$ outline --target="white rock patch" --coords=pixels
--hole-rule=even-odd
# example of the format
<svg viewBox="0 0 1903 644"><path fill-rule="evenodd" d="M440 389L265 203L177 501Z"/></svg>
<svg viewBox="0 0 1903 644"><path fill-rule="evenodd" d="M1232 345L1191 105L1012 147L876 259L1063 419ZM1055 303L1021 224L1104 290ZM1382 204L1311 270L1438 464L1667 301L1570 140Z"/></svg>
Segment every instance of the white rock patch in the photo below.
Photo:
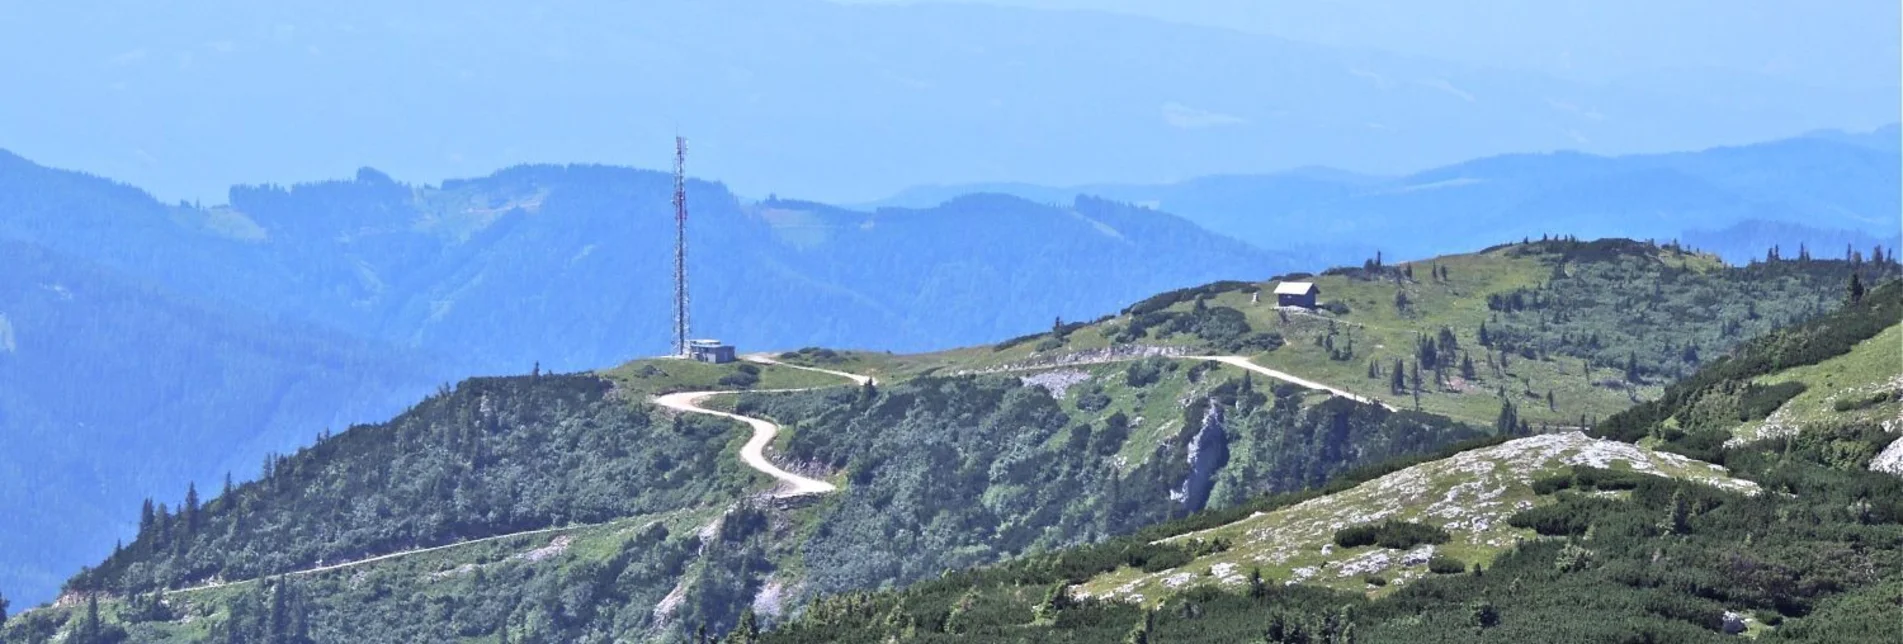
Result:
<svg viewBox="0 0 1903 644"><path fill-rule="evenodd" d="M1050 392L1053 397L1061 400L1065 398L1069 388L1087 381L1091 378L1090 374L1084 371L1075 369L1060 369L1020 377L1022 384L1026 386L1041 386Z"/></svg>
<svg viewBox="0 0 1903 644"><path fill-rule="evenodd" d="M1869 466L1872 471L1883 472L1896 475L1903 476L1903 437L1893 442L1874 459Z"/></svg>
<svg viewBox="0 0 1903 644"><path fill-rule="evenodd" d="M1349 559L1340 563L1338 577L1354 577L1382 571L1390 567L1393 558L1387 550L1377 549Z"/></svg>
<svg viewBox="0 0 1903 644"><path fill-rule="evenodd" d="M1388 578L1392 586L1428 576L1425 566L1439 550L1431 545L1400 551L1382 548L1346 550L1332 544L1334 533L1341 528L1398 519L1439 526L1451 532L1456 544L1500 548L1513 545L1523 532L1505 527L1508 516L1537 505L1530 484L1536 479L1576 465L1625 470L1672 477L1748 494L1759 492L1756 483L1730 477L1724 468L1681 456L1570 432L1522 438L1404 469L1341 492L1263 514L1255 513L1237 523L1169 538L1164 541L1178 542L1221 535L1233 541L1230 551L1199 559L1193 567L1138 577L1101 595L1122 599L1184 587L1208 574L1224 585L1245 583L1240 571L1252 565L1293 568L1286 584L1326 582L1332 584L1376 573ZM1902 442L1885 452L1903 470Z"/></svg>

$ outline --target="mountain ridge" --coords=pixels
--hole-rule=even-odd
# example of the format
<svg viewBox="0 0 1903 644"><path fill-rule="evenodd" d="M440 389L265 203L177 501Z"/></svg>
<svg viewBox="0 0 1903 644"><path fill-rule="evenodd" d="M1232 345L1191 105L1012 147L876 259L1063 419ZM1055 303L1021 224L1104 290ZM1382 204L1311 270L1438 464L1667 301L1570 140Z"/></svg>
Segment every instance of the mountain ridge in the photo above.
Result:
<svg viewBox="0 0 1903 644"><path fill-rule="evenodd" d="M0 129L0 139L30 155L125 177L173 199L215 197L229 185L328 175L369 163L400 176L430 182L527 159L627 162L629 150L662 147L676 131L693 133L698 161L752 195L800 186L830 201L853 201L922 181L1020 178L1049 183L1159 180L1189 174L1314 164L1349 165L1380 173L1404 172L1502 151L1580 147L1607 152L1657 151L1782 136L1823 127L1865 127L1895 118L1896 93L1883 87L1795 90L1792 83L1714 80L1715 72L1686 72L1606 84L1093 12L1051 13L982 5L853 6L811 1L792 3L707 3L631 8L601 1L534 11L499 2L419 4L399 10L362 1L315 8L218 5L201 13L172 14L124 4L106 12L23 6L0 42L0 54L49 61L21 75L21 90L48 100L6 106L0 122L43 125ZM1252 82L1240 82L1224 68L1193 61L1230 61L1250 70ZM300 149L293 159L258 155L265 145ZM212 91L237 92L230 104L198 100ZM64 27L81 37L50 40L43 35ZM412 108L437 116L421 121L400 117ZM603 78L643 78L641 83L601 83Z"/></svg>
<svg viewBox="0 0 1903 644"><path fill-rule="evenodd" d="M1016 184L944 185L912 188L872 204L919 206L968 189L1011 192L1036 201L1062 201L1075 194L1092 194L1177 212L1213 230L1271 249L1294 250L1318 247L1327 264L1342 264L1383 249L1393 257L1432 257L1482 245L1501 238L1552 233L1665 240L1699 238L1731 262L1740 264L1762 255L1772 244L1829 248L1853 239L1862 250L1879 243L1894 248L1900 240L1890 215L1902 208L1895 124L1867 132L1820 131L1789 138L1691 151L1607 156L1570 151L1494 155L1391 177L1374 177L1327 169L1299 169L1259 175L1214 175L1161 184L1084 184L1068 187ZM1771 240L1744 231L1755 221L1775 222L1782 234ZM1397 229L1411 232L1376 242L1353 231ZM1357 222L1352 230L1325 223L1339 220ZM1432 226L1453 220L1462 226Z"/></svg>

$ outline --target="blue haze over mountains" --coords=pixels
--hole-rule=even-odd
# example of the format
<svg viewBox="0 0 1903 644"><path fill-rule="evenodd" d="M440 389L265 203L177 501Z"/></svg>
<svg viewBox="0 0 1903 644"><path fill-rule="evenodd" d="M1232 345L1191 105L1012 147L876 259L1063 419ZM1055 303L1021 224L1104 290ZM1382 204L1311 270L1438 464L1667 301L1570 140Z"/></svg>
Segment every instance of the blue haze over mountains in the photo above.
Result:
<svg viewBox="0 0 1903 644"><path fill-rule="evenodd" d="M967 5L845 6L813 1L614 3L593 0L537 10L497 1L286 5L215 0L186 7L113 1L0 4L0 83L25 100L0 100L0 457L0 589L19 604L48 599L63 578L109 551L146 495L176 503L191 480L209 497L227 472L250 479L266 452L295 450L317 433L386 418L437 386L469 375L597 368L666 347L669 176L590 162L658 167L674 132L692 136L693 254L696 327L752 350L816 344L911 351L990 342L1105 312L1171 287L1357 263L1372 253L1416 258L1548 233L1678 238L1742 262L1773 243L1833 255L1845 244L1897 246L1898 148L1897 113L1896 75L1863 83L1834 78L1660 69L1618 82L1526 66L1510 69L1132 16Z"/></svg>
<svg viewBox="0 0 1903 644"><path fill-rule="evenodd" d="M1324 168L1307 168L1273 174L1208 176L1171 184L1098 184L1064 187L1003 183L916 187L867 206L916 206L975 191L1012 194L1036 201L1061 202L1083 193L1152 207L1184 216L1212 230L1264 247L1321 256L1332 264L1349 264L1378 250L1402 259L1474 250L1510 239L1555 234L1682 241L1740 264L1763 256L1767 248L1779 244L1792 253L1802 244L1823 256L1838 257L1847 244L1867 253L1876 244L1897 248L1903 201L1903 131L1895 124L1864 132L1820 131L1782 140L1690 152L1604 157L1573 152L1501 155L1394 177L1371 176Z"/></svg>
<svg viewBox="0 0 1903 644"><path fill-rule="evenodd" d="M648 164L676 131L693 135L696 169L754 197L776 192L837 203L872 200L915 184L997 181L1066 185L1102 182L1154 183L1220 173L1262 173L1315 164L1390 176L1497 154L1573 149L1600 154L1676 151L1775 139L1819 128L1869 129L1895 120L1899 110L1895 8L1871 1L1830 4L1699 2L1712 12L1640 10L1655 3L1554 3L1550 14L1487 3L1428 11L1388 0L1251 10L1263 25L1304 24L1325 43L1139 16L966 4L846 5L809 0L516 3L501 0L287 3L210 0L183 5L112 0L0 5L0 57L9 93L33 99L0 101L0 146L55 167L82 168L144 187L163 199L220 200L230 184L308 181L371 166L407 180L433 183L526 162ZM1462 49L1391 38L1392 43L1460 59L1378 49L1341 33L1399 26L1403 16L1454 34L1439 40L1501 41ZM1556 75L1563 65L1513 65L1568 53L1525 48L1518 23L1543 17L1547 33L1579 24L1577 75ZM1820 39L1816 28L1759 45L1714 37L1733 23L1754 25L1753 38L1780 38L1776 25L1816 23L1808 15L1837 16L1825 25L1890 25ZM1711 68L1714 52L1760 51L1797 57L1797 73L1764 74L1742 66ZM1213 24L1238 2L1115 1L1104 6L1148 5ZM1657 13L1676 13L1670 39L1622 34ZM1332 19L1281 19L1272 11L1313 12L1360 9ZM1633 13L1625 22L1566 17Z"/></svg>

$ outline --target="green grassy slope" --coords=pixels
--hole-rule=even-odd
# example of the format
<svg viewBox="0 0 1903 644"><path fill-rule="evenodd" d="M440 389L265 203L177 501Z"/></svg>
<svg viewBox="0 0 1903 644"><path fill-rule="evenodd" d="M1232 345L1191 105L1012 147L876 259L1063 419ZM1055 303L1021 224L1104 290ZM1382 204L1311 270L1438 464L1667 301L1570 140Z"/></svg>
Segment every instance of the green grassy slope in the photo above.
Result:
<svg viewBox="0 0 1903 644"><path fill-rule="evenodd" d="M1898 265L1803 259L1727 267L1710 255L1626 240L1547 240L1399 264L1335 269L1318 276L1297 274L1286 279L1313 281L1321 288L1321 311L1298 311L1275 307L1272 290L1279 281L1218 283L1159 295L1099 321L1056 325L1054 330L984 347L905 357L889 367L896 373L939 372L995 368L1123 345L1174 347L1189 352L1251 355L1261 364L1379 400L1398 408L1415 408L1469 422L1492 424L1508 402L1530 427L1581 427L1662 393L1664 384L1691 372L1743 340L1835 308L1852 270L1869 282L1899 275ZM1393 387L1396 362L1401 362L1402 387Z"/></svg>
<svg viewBox="0 0 1903 644"><path fill-rule="evenodd" d="M840 377L786 366L739 361L725 364L713 364L681 359L658 358L632 361L619 366L601 371L600 375L615 383L620 390L635 398L685 391L800 389L852 384Z"/></svg>
<svg viewBox="0 0 1903 644"><path fill-rule="evenodd" d="M1754 379L1754 384L1771 388L1786 383L1802 383L1803 390L1764 419L1744 422L1732 431L1738 440L1751 440L1801 431L1804 426L1838 423L1886 423L1894 427L1903 416L1903 324L1898 324L1854 345L1848 353L1815 364L1796 367Z"/></svg>
<svg viewBox="0 0 1903 644"><path fill-rule="evenodd" d="M1724 641L1729 626L1770 641L1893 642L1898 589L1903 580L1903 479L1866 469L1878 450L1896 439L1888 399L1852 391L1896 378L1889 351L1903 313L1903 280L1874 287L1856 304L1744 343L1647 403L1609 418L1599 431L1646 446L1569 434L1542 435L1474 449L1315 495L1272 497L1154 527L1108 542L957 573L897 592L852 595L819 602L795 623L769 634L773 642L976 641L1340 642L1350 628L1356 642ZM1339 528L1393 519L1417 522L1450 533L1434 554L1456 558L1465 572L1433 573L1399 558L1428 559L1419 543L1345 547L1335 544ZM1796 433L1731 444L1741 407L1808 419ZM1838 387L1821 396L1745 394L1787 381Z"/></svg>

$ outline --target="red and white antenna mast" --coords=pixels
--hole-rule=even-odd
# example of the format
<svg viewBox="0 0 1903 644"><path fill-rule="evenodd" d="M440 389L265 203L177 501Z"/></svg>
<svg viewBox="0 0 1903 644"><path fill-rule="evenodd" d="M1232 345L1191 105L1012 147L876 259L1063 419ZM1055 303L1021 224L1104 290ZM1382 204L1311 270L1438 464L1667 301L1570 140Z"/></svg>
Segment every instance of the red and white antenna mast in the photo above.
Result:
<svg viewBox="0 0 1903 644"><path fill-rule="evenodd" d="M677 136L675 162L674 189L672 202L675 210L676 232L674 266L674 326L675 354L684 357L689 355L689 297L687 283L686 250L686 224L687 218L684 164L686 149L686 138Z"/></svg>

